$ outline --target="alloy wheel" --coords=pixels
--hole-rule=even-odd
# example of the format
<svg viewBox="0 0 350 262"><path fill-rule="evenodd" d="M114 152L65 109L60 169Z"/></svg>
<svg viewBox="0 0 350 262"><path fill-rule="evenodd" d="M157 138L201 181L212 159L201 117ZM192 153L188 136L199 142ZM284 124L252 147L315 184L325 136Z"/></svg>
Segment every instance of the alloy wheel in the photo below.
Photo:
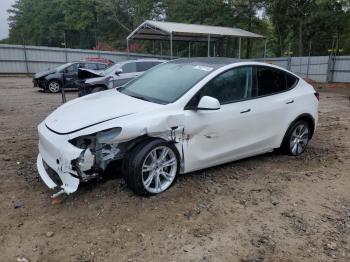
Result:
<svg viewBox="0 0 350 262"><path fill-rule="evenodd" d="M306 147L309 141L309 129L307 125L303 124L298 124L294 129L290 138L290 152L294 155L296 156L302 154L305 150Z"/></svg>
<svg viewBox="0 0 350 262"><path fill-rule="evenodd" d="M142 168L142 182L145 189L149 192L153 194L162 192L169 188L175 178L177 171L177 159L175 154L172 149L166 146L160 146L151 150L146 157L143 163Z"/></svg>
<svg viewBox="0 0 350 262"><path fill-rule="evenodd" d="M50 92L55 93L59 92L60 88L60 84L58 82L54 81L53 81L49 83L48 88Z"/></svg>

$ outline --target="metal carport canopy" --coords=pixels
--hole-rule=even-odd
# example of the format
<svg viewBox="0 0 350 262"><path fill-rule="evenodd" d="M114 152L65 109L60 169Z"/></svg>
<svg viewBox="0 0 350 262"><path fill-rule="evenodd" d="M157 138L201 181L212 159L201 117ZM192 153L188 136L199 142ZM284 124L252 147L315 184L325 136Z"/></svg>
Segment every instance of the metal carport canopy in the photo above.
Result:
<svg viewBox="0 0 350 262"><path fill-rule="evenodd" d="M171 52L172 57L172 41L195 41L208 42L208 52L210 48L210 41L215 40L226 37L238 37L240 41L239 42L239 46L241 42L241 38L265 38L261 35L250 32L237 28L224 27L203 25L166 22L146 20L131 33L127 38L127 42L131 39L154 40L170 40Z"/></svg>

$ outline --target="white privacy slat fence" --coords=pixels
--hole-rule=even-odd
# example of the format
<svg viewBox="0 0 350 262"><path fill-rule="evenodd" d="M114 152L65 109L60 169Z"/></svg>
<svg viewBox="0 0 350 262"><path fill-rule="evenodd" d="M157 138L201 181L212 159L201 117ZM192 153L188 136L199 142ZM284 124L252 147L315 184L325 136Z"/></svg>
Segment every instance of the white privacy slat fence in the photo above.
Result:
<svg viewBox="0 0 350 262"><path fill-rule="evenodd" d="M29 73L33 73L46 70L68 62L82 60L86 58L97 57L109 59L115 62L131 59L150 58L155 58L153 57L162 58L158 56L146 54L141 54L121 52L97 51L93 50L71 49L36 46L10 45L0 44L0 74ZM169 58L163 56L163 60Z"/></svg>
<svg viewBox="0 0 350 262"><path fill-rule="evenodd" d="M291 57L275 58L257 59L255 60L263 61L277 65L287 69L295 73L304 78L309 78L318 82L350 82L350 56L312 56L308 57Z"/></svg>
<svg viewBox="0 0 350 262"><path fill-rule="evenodd" d="M88 57L97 57L106 58L116 62L130 59L149 58L155 58L169 59L169 57L135 53L102 51L75 49L71 49L35 46L11 45L0 44L0 74L30 73L30 74L52 68L67 62L82 60ZM274 64L287 69L303 77L306 77L319 82L350 82L350 56L312 56L308 57L288 57L257 59L253 60L263 61Z"/></svg>

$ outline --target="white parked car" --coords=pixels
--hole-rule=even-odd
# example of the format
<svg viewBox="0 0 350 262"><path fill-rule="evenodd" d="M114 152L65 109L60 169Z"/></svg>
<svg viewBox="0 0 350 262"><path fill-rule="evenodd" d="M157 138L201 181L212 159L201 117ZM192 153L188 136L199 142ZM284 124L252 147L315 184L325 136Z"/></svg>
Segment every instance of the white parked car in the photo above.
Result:
<svg viewBox="0 0 350 262"><path fill-rule="evenodd" d="M141 75L146 71L153 67L165 62L167 60L151 59L141 59L137 60L129 60L117 63L112 66L101 72L95 72L91 70L87 69L80 69L79 77L84 78L85 75L88 79L81 80L79 91L79 96L87 95L88 94L97 92L121 86L127 83L133 79Z"/></svg>
<svg viewBox="0 0 350 262"><path fill-rule="evenodd" d="M80 182L87 181L101 174L112 161L122 160L122 173L127 184L136 194L145 195L161 193L171 186L179 173L185 173L272 151L280 147L288 155L297 156L303 153L315 130L318 118L318 96L313 87L293 73L273 65L220 58L194 58L174 60L155 67L118 90L113 89L75 99L61 106L46 118L39 126L39 154L37 160L37 166L40 176L49 188L61 187L57 194L75 192Z"/></svg>

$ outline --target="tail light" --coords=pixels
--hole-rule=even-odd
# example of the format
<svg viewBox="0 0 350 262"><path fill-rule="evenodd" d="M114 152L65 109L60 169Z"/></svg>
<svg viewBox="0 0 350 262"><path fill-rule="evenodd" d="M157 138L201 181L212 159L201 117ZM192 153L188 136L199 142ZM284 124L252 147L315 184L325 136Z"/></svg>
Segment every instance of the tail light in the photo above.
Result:
<svg viewBox="0 0 350 262"><path fill-rule="evenodd" d="M314 94L317 99L318 101L319 99L319 94L320 93L316 92Z"/></svg>

